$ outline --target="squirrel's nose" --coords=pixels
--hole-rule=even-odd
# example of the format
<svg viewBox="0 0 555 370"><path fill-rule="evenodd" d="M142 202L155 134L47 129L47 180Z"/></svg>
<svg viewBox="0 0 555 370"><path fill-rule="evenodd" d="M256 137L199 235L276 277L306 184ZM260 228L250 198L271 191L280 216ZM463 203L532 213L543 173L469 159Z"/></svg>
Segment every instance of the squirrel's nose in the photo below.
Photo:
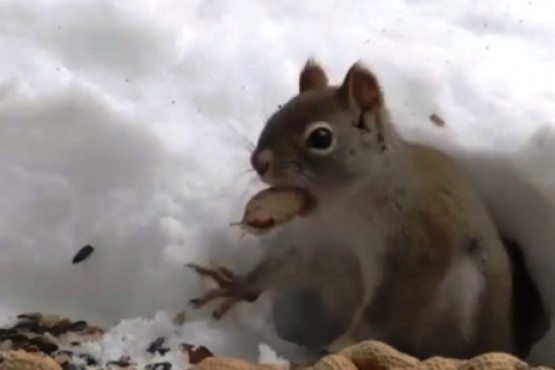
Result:
<svg viewBox="0 0 555 370"><path fill-rule="evenodd" d="M271 166L272 158L273 156L271 150L261 150L263 151L258 151L253 154L251 158L251 164L253 168L258 174L259 176L263 176L267 173Z"/></svg>

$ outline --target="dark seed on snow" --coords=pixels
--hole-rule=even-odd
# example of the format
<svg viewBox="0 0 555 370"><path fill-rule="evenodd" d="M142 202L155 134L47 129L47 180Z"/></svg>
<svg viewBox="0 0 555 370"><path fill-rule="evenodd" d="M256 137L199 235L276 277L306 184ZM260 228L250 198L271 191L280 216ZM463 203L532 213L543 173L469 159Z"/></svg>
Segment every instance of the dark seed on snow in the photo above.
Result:
<svg viewBox="0 0 555 370"><path fill-rule="evenodd" d="M33 321L39 321L42 316L40 313L28 313L24 314L21 314L17 315L18 320L19 319L23 319Z"/></svg>
<svg viewBox="0 0 555 370"><path fill-rule="evenodd" d="M440 127L445 126L445 121L440 117L436 114L432 114L429 118L431 122L433 122L435 125Z"/></svg>
<svg viewBox="0 0 555 370"><path fill-rule="evenodd" d="M170 370L172 367L171 363L166 361L162 362L154 363L146 365L146 370Z"/></svg>
<svg viewBox="0 0 555 370"><path fill-rule="evenodd" d="M11 334L13 335L8 335L1 339L6 339L10 340L15 344L22 344L28 342L28 338L24 335L20 334Z"/></svg>
<svg viewBox="0 0 555 370"><path fill-rule="evenodd" d="M61 365L62 369L63 370L77 370L80 368L77 365L73 364L68 361L67 361Z"/></svg>
<svg viewBox="0 0 555 370"><path fill-rule="evenodd" d="M10 329L0 329L0 338L3 338L12 335L17 334L17 330L13 328L8 328Z"/></svg>
<svg viewBox="0 0 555 370"><path fill-rule="evenodd" d="M130 366L130 361L121 359L123 360L120 360L110 361L106 364L111 365L113 365L121 367L126 367Z"/></svg>
<svg viewBox="0 0 555 370"><path fill-rule="evenodd" d="M25 321L17 324L13 327L15 329L24 330L39 334L45 333L46 329L46 328L42 326L35 322L29 321Z"/></svg>
<svg viewBox="0 0 555 370"><path fill-rule="evenodd" d="M97 360L89 354L83 353L78 356L86 362L87 366L93 366L97 365Z"/></svg>
<svg viewBox="0 0 555 370"><path fill-rule="evenodd" d="M78 321L76 321L67 326L68 331L80 331L84 329L88 326L88 323L86 321L82 320Z"/></svg>
<svg viewBox="0 0 555 370"><path fill-rule="evenodd" d="M94 249L91 245L86 245L77 252L72 261L73 265L81 262L88 258L92 253L93 253Z"/></svg>
<svg viewBox="0 0 555 370"><path fill-rule="evenodd" d="M66 322L60 322L49 329L49 331L52 335L57 336L58 336L67 332L69 329L70 324L69 324Z"/></svg>
<svg viewBox="0 0 555 370"><path fill-rule="evenodd" d="M166 347L162 347L158 349L159 354L163 356L168 352L170 351L170 349Z"/></svg>
<svg viewBox="0 0 555 370"><path fill-rule="evenodd" d="M91 357L87 357L86 362L87 366L95 366L97 365L97 361L93 358Z"/></svg>
<svg viewBox="0 0 555 370"><path fill-rule="evenodd" d="M146 351L152 354L153 354L159 351L161 346L164 344L165 340L165 338L164 337L160 337L151 342Z"/></svg>
<svg viewBox="0 0 555 370"><path fill-rule="evenodd" d="M31 344L36 346L43 352L47 354L50 354L59 350L59 348L56 344L36 338L36 339L29 340Z"/></svg>

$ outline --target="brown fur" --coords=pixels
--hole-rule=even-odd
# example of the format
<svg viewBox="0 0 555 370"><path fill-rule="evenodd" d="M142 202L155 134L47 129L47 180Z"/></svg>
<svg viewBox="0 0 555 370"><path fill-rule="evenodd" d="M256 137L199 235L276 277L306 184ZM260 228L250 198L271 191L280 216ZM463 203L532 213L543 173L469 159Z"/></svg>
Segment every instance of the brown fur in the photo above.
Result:
<svg viewBox="0 0 555 370"><path fill-rule="evenodd" d="M284 238L268 249L268 254L245 277L245 285L228 293L279 290L277 305L296 309L276 320L276 329L298 344L320 346L332 336L337 337L327 348L341 347L350 340L382 339L413 355L423 357L431 355L465 357L496 350L513 351L510 314L511 278L508 258L492 221L482 201L464 173L451 158L432 148L407 142L399 136L390 120L378 80L374 74L358 63L352 65L340 86L329 86L323 69L309 59L299 77L299 93L271 116L262 130L251 160L256 165L260 156L270 153L266 169L260 178L269 185L290 185L307 189L318 201L318 210ZM315 132L317 141L305 140ZM312 314L314 307L319 307L319 315ZM314 290L297 293L307 286ZM312 329L310 338L305 334Z"/></svg>
<svg viewBox="0 0 555 370"><path fill-rule="evenodd" d="M304 165L319 173L318 187L334 187L353 176L362 176L377 184L368 188L369 204L358 199L366 193L355 195L350 201L372 220L380 212L388 225L385 234L385 254L382 267L383 273L361 318L355 314L345 337L383 339L417 356L437 355L463 357L491 350L513 351L510 316L511 278L507 255L484 205L464 173L451 158L432 148L408 142L398 137L389 119L380 85L375 75L357 62L352 66L339 86L328 86L323 70L310 61L300 75L301 93L270 118L259 139L258 149L271 148L276 154L269 180L272 184L280 183L287 172L290 159L299 156L294 137L301 134L312 121L334 122L335 129L346 136L350 126L360 130L360 135L368 137L359 147L349 147L350 164L342 163L343 157L320 164L320 158L300 157L310 162ZM463 278L468 274L477 281L469 299L463 291L460 305L451 302L458 297L456 292L441 290L444 284L454 284L455 288L464 290L464 282L447 280L459 277L458 267ZM380 169L396 151L402 153L389 170ZM368 240L368 253L358 256L363 261L372 255L372 241ZM456 308L433 308L443 301ZM465 304L471 305L474 315L464 311ZM382 176L393 179L381 181ZM345 118L337 118L340 112ZM311 183L300 184L310 187Z"/></svg>
<svg viewBox="0 0 555 370"><path fill-rule="evenodd" d="M414 166L427 181L422 185L414 187L414 192L396 218L398 224L390 238L384 277L365 313L365 319L377 337L422 359L440 353L449 356L463 358L488 350L514 350L510 340L510 279L507 275L508 265L501 268L502 274L491 273L486 265L485 280L487 295L482 298L474 332L467 342L476 344L470 346L455 334L460 326L459 312L445 313L428 328L422 327L436 294L452 263L458 258L464 257L469 253L468 246L472 229L465 226L470 224L468 217L475 211L474 203L478 200L471 196L466 179L460 176L455 164L441 154L423 146L411 145ZM496 264L507 264L500 250L502 246L498 244L490 257L500 259ZM476 254L490 253L477 247Z"/></svg>
<svg viewBox="0 0 555 370"><path fill-rule="evenodd" d="M301 73L299 80L299 91L304 92L309 90L313 90L325 88L328 84L328 80L326 75L323 69L313 60L309 59Z"/></svg>
<svg viewBox="0 0 555 370"><path fill-rule="evenodd" d="M347 98L352 96L361 107L366 110L370 110L377 109L383 105L383 95L378 81L375 75L366 69L360 64L356 62L349 70L339 90L339 94Z"/></svg>

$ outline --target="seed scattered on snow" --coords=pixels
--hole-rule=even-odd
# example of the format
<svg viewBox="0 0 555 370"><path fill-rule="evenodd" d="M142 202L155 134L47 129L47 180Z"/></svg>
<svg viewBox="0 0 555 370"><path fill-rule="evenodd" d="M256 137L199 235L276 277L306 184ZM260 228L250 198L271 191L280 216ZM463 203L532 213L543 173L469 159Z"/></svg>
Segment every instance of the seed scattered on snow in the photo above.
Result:
<svg viewBox="0 0 555 370"><path fill-rule="evenodd" d="M20 319L25 319L34 321L38 321L41 319L42 315L41 313L36 313L26 313L17 315L17 318Z"/></svg>
<svg viewBox="0 0 555 370"><path fill-rule="evenodd" d="M72 332L81 331L85 329L88 325L87 321L83 320L79 320L71 323L68 325L67 330Z"/></svg>
<svg viewBox="0 0 555 370"><path fill-rule="evenodd" d="M149 345L146 350L148 352L152 354L154 354L157 352L159 352L165 341L165 338L163 337L159 337L149 344Z"/></svg>
<svg viewBox="0 0 555 370"><path fill-rule="evenodd" d="M114 360L110 361L107 362L107 365L110 365L119 367L123 367L123 368L131 366L132 363L131 362L129 358L124 356L118 360Z"/></svg>
<svg viewBox="0 0 555 370"><path fill-rule="evenodd" d="M92 253L93 253L94 249L91 245L86 245L77 252L72 261L73 265L81 262L88 258Z"/></svg>
<svg viewBox="0 0 555 370"><path fill-rule="evenodd" d="M97 365L97 360L89 354L85 353L82 353L78 355L78 357L84 360L88 367L89 366L93 366Z"/></svg>
<svg viewBox="0 0 555 370"><path fill-rule="evenodd" d="M146 365L146 370L170 370L172 367L171 363L166 361L162 362L161 362L149 364Z"/></svg>

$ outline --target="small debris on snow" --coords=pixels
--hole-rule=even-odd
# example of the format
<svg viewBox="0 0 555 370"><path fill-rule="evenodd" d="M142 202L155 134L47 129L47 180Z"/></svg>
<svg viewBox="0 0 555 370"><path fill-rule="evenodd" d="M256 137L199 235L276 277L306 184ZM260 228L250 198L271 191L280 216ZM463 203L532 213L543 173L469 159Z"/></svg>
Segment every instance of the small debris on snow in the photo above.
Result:
<svg viewBox="0 0 555 370"><path fill-rule="evenodd" d="M432 121L436 126L441 127L445 126L445 121L440 117L436 114L434 113L429 117L430 121Z"/></svg>

